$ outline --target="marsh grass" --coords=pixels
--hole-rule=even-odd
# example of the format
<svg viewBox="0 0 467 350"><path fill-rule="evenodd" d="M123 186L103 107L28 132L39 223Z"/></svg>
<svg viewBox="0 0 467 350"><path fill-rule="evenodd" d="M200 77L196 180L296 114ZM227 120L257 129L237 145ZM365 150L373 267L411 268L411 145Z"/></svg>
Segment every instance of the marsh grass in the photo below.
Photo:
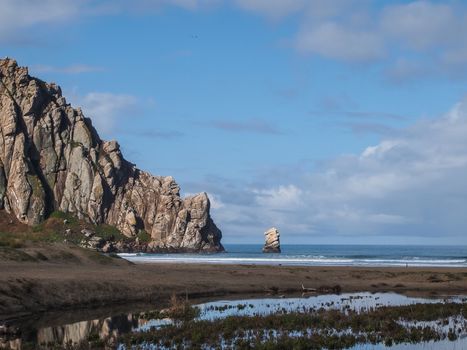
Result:
<svg viewBox="0 0 467 350"><path fill-rule="evenodd" d="M460 334L467 331L465 323L456 325L455 329L444 331L440 328L418 325L409 326L400 324L404 321L434 321L443 320L447 322L448 318L458 316L467 317L467 304L453 303L420 304L392 307L382 307L365 311L319 309L311 310L307 313L280 313L262 316L233 316L213 321L194 320L193 314L184 318L186 312L179 300L173 299L172 316L184 319L184 322L178 322L173 325L134 334L125 337L123 341L129 346L133 346L144 343L152 343L177 348L181 347L198 348L203 346L219 347L222 342L230 343L235 349L313 349L328 348L337 349L348 348L358 344L368 343L372 344L381 343L388 345L403 343L417 343L441 339L456 340ZM294 333L302 336L290 336Z"/></svg>
<svg viewBox="0 0 467 350"><path fill-rule="evenodd" d="M200 308L192 306L190 302L185 298L178 297L176 294L172 294L170 301L170 305L164 314L168 317L174 320L176 324L184 324L195 319L200 313Z"/></svg>

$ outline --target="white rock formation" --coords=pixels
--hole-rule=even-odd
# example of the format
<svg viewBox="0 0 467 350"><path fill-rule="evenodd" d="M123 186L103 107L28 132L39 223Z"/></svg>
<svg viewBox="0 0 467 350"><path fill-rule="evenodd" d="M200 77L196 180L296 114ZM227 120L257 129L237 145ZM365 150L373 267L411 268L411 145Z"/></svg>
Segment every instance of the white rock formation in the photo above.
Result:
<svg viewBox="0 0 467 350"><path fill-rule="evenodd" d="M264 233L265 237L265 244L263 248L263 253L279 253L281 252L280 245L280 235L278 230L274 227L269 229Z"/></svg>

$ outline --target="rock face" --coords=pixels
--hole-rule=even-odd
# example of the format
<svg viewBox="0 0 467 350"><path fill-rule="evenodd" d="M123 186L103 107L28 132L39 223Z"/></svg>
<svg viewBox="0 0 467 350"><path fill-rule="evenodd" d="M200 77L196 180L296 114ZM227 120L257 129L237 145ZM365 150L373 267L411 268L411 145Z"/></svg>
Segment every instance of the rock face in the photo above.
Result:
<svg viewBox="0 0 467 350"><path fill-rule="evenodd" d="M280 236L279 231L275 228L274 227L269 229L264 233L265 237L265 244L263 248L263 253L280 253L281 251L280 246L280 242L279 238Z"/></svg>
<svg viewBox="0 0 467 350"><path fill-rule="evenodd" d="M81 110L72 108L62 95L60 87L29 76L27 68L18 66L16 61L7 58L0 61L0 208L12 213L23 223L31 225L40 223L54 210L67 212L95 224L104 223L115 226L126 236L136 236L140 230L144 230L152 237L147 250L198 251L222 251L221 232L210 217L210 203L206 192L181 200L178 186L172 177L154 176L139 169L123 158L119 145L116 141L104 141L100 139L90 120L84 116Z"/></svg>

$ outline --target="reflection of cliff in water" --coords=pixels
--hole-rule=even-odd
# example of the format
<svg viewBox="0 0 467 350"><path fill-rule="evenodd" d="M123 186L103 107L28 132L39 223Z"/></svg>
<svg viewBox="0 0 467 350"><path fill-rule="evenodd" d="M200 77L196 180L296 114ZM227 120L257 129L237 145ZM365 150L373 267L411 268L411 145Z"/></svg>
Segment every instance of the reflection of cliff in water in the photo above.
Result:
<svg viewBox="0 0 467 350"><path fill-rule="evenodd" d="M53 345L74 345L91 341L103 340L107 344L114 344L118 336L129 332L134 328L143 325L147 321L141 318L139 314L129 314L88 321L83 321L57 326L52 326L40 328L22 327L16 331L17 335L13 334L2 336L0 334L0 348L5 349L21 350L27 344L46 348ZM11 328L12 333L16 333Z"/></svg>

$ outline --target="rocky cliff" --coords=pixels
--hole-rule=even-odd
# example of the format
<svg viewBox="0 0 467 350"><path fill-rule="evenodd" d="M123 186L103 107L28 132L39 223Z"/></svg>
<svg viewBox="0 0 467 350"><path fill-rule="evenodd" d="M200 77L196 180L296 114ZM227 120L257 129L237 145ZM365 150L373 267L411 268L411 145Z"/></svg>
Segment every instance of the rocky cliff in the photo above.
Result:
<svg viewBox="0 0 467 350"><path fill-rule="evenodd" d="M0 61L0 208L14 214L23 224L34 225L40 223L52 212L57 210L69 213L95 224L104 223L115 226L126 236L131 237L144 229L151 237L151 241L147 246L147 250L203 251L222 251L221 233L210 217L210 202L205 192L181 200L178 186L172 177L154 176L137 168L131 163L124 159L116 141L107 142L100 139L90 120L83 115L81 109L70 106L62 95L60 87L29 76L27 68L18 66L16 61L7 58Z"/></svg>

